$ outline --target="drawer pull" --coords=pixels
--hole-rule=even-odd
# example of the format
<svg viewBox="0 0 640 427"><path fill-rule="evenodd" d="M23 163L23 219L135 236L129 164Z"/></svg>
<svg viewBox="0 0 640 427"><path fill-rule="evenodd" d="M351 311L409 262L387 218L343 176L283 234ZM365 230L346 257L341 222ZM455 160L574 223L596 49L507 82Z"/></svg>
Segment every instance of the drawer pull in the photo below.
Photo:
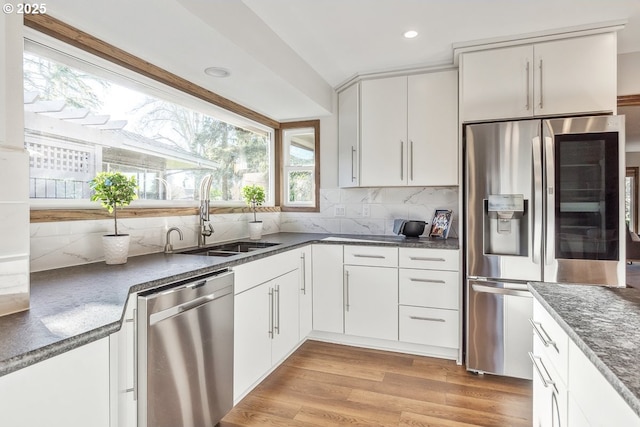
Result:
<svg viewBox="0 0 640 427"><path fill-rule="evenodd" d="M410 260L415 261L428 261L443 262L447 261L443 258L435 257L410 257Z"/></svg>
<svg viewBox="0 0 640 427"><path fill-rule="evenodd" d="M541 323L537 322L532 319L528 319L531 324L535 333L540 339L546 348L547 347L552 346L556 351L559 354L559 350L556 343L555 343L544 329Z"/></svg>
<svg viewBox="0 0 640 427"><path fill-rule="evenodd" d="M410 319L415 320L419 320L437 322L444 322L447 320L440 318L435 318L416 316L409 316Z"/></svg>
<svg viewBox="0 0 640 427"><path fill-rule="evenodd" d="M359 254L355 254L352 256L359 258L369 258L380 259L384 259L387 257L380 255L375 255Z"/></svg>
<svg viewBox="0 0 640 427"><path fill-rule="evenodd" d="M542 361L541 357L533 355L533 353L527 352L536 370L542 381L545 388L553 386L555 390L555 382L551 378ZM540 361L540 365L542 365L542 368L539 366L537 361ZM543 374L543 369L546 374L546 378Z"/></svg>
<svg viewBox="0 0 640 427"><path fill-rule="evenodd" d="M415 282L432 283L443 284L447 283L443 280L433 279L413 278L410 278L410 281Z"/></svg>

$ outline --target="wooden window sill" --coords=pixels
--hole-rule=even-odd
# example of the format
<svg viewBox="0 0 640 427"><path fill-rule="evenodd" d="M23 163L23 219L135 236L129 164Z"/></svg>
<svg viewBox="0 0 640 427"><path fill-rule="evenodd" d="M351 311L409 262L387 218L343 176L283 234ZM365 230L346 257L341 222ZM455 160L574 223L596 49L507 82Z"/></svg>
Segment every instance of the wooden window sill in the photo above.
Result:
<svg viewBox="0 0 640 427"><path fill-rule="evenodd" d="M92 220L113 219L113 215L109 213L104 209L34 209L30 211L30 223L37 223L67 221ZM118 209L118 218L140 218L199 215L199 208L195 207L186 207L182 208L122 208ZM209 214L231 214L250 213L253 211L248 207L212 207ZM260 207L255 210L259 213L270 212L281 212L280 207Z"/></svg>

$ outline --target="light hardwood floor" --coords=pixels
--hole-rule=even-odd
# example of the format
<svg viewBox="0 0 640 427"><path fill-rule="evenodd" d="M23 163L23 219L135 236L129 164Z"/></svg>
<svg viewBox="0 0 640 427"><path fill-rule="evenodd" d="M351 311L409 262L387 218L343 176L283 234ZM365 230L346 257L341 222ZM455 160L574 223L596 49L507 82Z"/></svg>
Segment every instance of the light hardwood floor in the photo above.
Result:
<svg viewBox="0 0 640 427"><path fill-rule="evenodd" d="M235 407L220 423L220 427L269 426L444 426L531 426L532 400L532 387L530 381L486 375L480 376L466 372L465 368L452 361L344 346L315 341L307 341L276 370Z"/></svg>

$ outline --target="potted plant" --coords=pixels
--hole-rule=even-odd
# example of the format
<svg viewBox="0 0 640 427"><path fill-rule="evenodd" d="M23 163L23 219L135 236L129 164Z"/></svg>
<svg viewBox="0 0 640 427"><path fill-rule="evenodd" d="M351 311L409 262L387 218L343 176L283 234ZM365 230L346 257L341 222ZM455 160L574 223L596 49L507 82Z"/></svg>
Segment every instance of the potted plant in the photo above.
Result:
<svg viewBox="0 0 640 427"><path fill-rule="evenodd" d="M262 221L258 221L256 215L256 208L265 202L265 192L263 187L258 185L247 185L242 188L242 193L247 205L251 206L253 212L254 220L249 222L249 238L256 240L261 238L262 230Z"/></svg>
<svg viewBox="0 0 640 427"><path fill-rule="evenodd" d="M107 209L108 213L113 213L115 234L103 235L103 245L105 260L106 264L123 264L127 262L130 238L129 234L122 234L118 233L117 212L118 207L128 206L136 197L137 183L134 176L129 178L120 172L100 172L89 182L90 186L94 193L91 197L91 201L100 201L102 206Z"/></svg>

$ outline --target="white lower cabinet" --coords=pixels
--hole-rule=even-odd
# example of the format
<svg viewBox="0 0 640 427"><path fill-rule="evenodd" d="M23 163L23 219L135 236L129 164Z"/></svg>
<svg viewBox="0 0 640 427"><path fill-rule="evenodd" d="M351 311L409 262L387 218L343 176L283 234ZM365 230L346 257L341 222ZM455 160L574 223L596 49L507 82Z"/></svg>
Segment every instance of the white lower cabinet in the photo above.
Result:
<svg viewBox="0 0 640 427"><path fill-rule="evenodd" d="M351 345L368 346L450 359L461 360L460 350L461 336L459 250L450 250L385 246L335 245L313 244L313 337Z"/></svg>
<svg viewBox="0 0 640 427"><path fill-rule="evenodd" d="M109 427L110 417L109 374L109 337L98 340L6 375L0 378L0 424L4 426L19 427L45 426L50 427Z"/></svg>
<svg viewBox="0 0 640 427"><path fill-rule="evenodd" d="M569 426L585 425L595 427L603 427L616 426L635 427L640 426L640 419L637 415L614 388L588 359L572 340L569 345L569 392L573 399L576 407L570 411ZM589 424L579 424L585 420Z"/></svg>
<svg viewBox="0 0 640 427"><path fill-rule="evenodd" d="M242 397L268 372L295 348L299 340L299 315L298 304L299 270L297 269L235 295L234 328L234 402Z"/></svg>
<svg viewBox="0 0 640 427"><path fill-rule="evenodd" d="M313 296L312 273L312 250L311 246L307 246L299 250L300 258L300 267L299 306L299 339L304 340L311 332L313 328Z"/></svg>
<svg viewBox="0 0 640 427"><path fill-rule="evenodd" d="M459 323L457 310L449 310L401 305L399 309L399 341L440 347L457 348L459 339Z"/></svg>
<svg viewBox="0 0 640 427"><path fill-rule="evenodd" d="M455 250L443 250L412 248L399 248L399 341L404 342L451 349L459 349L461 333L460 328L460 299L459 252Z"/></svg>
<svg viewBox="0 0 640 427"><path fill-rule="evenodd" d="M343 245L313 244L312 249L313 303L313 331L341 334L344 333L344 311L343 300L344 296L343 283Z"/></svg>
<svg viewBox="0 0 640 427"><path fill-rule="evenodd" d="M345 311L344 318L344 329L346 334L372 338L398 340L398 281L396 268L344 265L344 307Z"/></svg>
<svg viewBox="0 0 640 427"><path fill-rule="evenodd" d="M137 402L135 394L136 382L136 342L135 338L136 332L135 312L137 301L137 295L133 294L129 298L125 309L123 323L121 329L109 337L110 351L111 389L111 427L135 427L137 423Z"/></svg>
<svg viewBox="0 0 640 427"><path fill-rule="evenodd" d="M533 427L604 427L615 426L636 427L640 426L640 418L587 357L569 337L543 306L536 300L534 304L533 327L534 334L533 367Z"/></svg>
<svg viewBox="0 0 640 427"><path fill-rule="evenodd" d="M562 427L567 426L567 398L568 398L566 377L561 376L555 368L544 349L544 345L537 335L534 339L533 351L531 357L533 364L533 427Z"/></svg>

